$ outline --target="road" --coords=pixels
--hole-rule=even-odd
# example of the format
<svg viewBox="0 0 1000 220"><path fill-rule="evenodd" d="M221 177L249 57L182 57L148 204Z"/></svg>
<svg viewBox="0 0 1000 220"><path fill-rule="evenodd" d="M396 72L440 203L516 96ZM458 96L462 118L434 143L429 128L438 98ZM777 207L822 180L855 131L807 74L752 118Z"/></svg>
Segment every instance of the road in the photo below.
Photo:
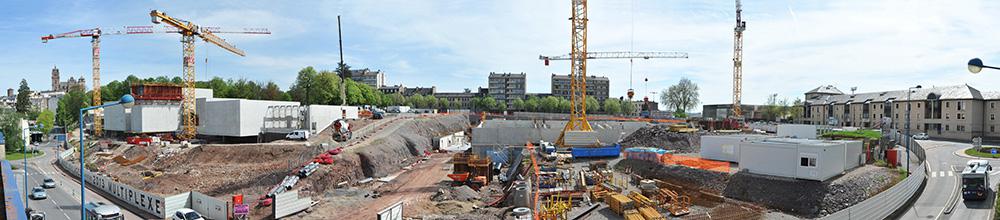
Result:
<svg viewBox="0 0 1000 220"><path fill-rule="evenodd" d="M986 201L966 201L961 199L960 188L960 174L966 163L970 158L961 157L956 152L969 148L972 144L955 142L924 140L917 142L926 150L928 170L929 171L927 183L922 193L914 203L904 214L900 219L992 219L992 213L995 194L997 187L1000 169L991 172L990 181L991 193ZM948 206L954 202L954 210L950 213L945 213ZM991 165L998 166L1000 160L990 160Z"/></svg>
<svg viewBox="0 0 1000 220"><path fill-rule="evenodd" d="M28 200L27 207L36 210L46 212L46 219L55 219L59 220L64 219L75 220L80 219L80 185L78 181L57 168L55 163L57 155L60 150L57 143L53 142L51 143L43 144L38 148L46 153L42 156L28 159L28 186L29 190L36 186L40 186L45 177L49 177L54 179L57 184L55 188L45 190L49 198L37 200ZM108 199L92 191L88 188L85 193L88 201L111 203ZM22 170L15 170L19 188L23 190L24 174ZM123 208L125 219L142 219L138 215ZM16 166L23 166L23 161L10 161Z"/></svg>

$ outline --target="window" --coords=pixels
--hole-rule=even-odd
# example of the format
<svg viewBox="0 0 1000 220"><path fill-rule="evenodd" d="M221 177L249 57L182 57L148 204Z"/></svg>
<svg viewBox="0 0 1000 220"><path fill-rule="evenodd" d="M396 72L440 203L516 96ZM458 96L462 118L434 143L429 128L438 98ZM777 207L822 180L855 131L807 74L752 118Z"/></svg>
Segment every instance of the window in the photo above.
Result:
<svg viewBox="0 0 1000 220"><path fill-rule="evenodd" d="M995 126L991 125L990 128L990 132L995 132Z"/></svg>
<svg viewBox="0 0 1000 220"><path fill-rule="evenodd" d="M899 108L899 104L897 103L896 102L895 108Z"/></svg>
<svg viewBox="0 0 1000 220"><path fill-rule="evenodd" d="M963 108L963 103L965 102L959 101L957 103L957 110L961 111Z"/></svg>
<svg viewBox="0 0 1000 220"><path fill-rule="evenodd" d="M897 112L895 115L896 120L897 119L899 118L899 114Z"/></svg>
<svg viewBox="0 0 1000 220"><path fill-rule="evenodd" d="M990 105L991 108L995 108L995 103L991 102Z"/></svg>
<svg viewBox="0 0 1000 220"><path fill-rule="evenodd" d="M919 108L920 108L920 103L917 103L916 107Z"/></svg>
<svg viewBox="0 0 1000 220"><path fill-rule="evenodd" d="M965 119L964 115L960 113L957 113L956 116L957 119Z"/></svg>
<svg viewBox="0 0 1000 220"><path fill-rule="evenodd" d="M945 114L945 119L950 119L950 114Z"/></svg>
<svg viewBox="0 0 1000 220"><path fill-rule="evenodd" d="M802 156L804 157L800 157L800 166L803 167L816 167L817 161L818 160L814 157L808 156Z"/></svg>
<svg viewBox="0 0 1000 220"><path fill-rule="evenodd" d="M949 131L950 129L950 125L945 125L945 131Z"/></svg>
<svg viewBox="0 0 1000 220"><path fill-rule="evenodd" d="M956 125L956 131L965 131L965 127L962 125Z"/></svg>
<svg viewBox="0 0 1000 220"><path fill-rule="evenodd" d="M946 108L950 107L950 102L945 102L946 105L945 106Z"/></svg>
<svg viewBox="0 0 1000 220"><path fill-rule="evenodd" d="M990 120L995 120L995 114L990 114Z"/></svg>

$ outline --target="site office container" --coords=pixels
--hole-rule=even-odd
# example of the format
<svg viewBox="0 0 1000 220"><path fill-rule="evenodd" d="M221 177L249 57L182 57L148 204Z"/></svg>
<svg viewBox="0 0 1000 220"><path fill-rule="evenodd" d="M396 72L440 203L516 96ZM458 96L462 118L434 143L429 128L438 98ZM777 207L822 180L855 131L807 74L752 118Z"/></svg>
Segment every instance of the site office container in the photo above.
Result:
<svg viewBox="0 0 1000 220"><path fill-rule="evenodd" d="M740 144L740 169L753 173L811 180L824 181L843 172L845 167L845 144L827 141L783 138L772 138L766 140Z"/></svg>
<svg viewBox="0 0 1000 220"><path fill-rule="evenodd" d="M733 162L739 162L740 156L740 143L764 140L768 136L758 135L706 135L701 137L700 141L701 145L700 156L706 159Z"/></svg>
<svg viewBox="0 0 1000 220"><path fill-rule="evenodd" d="M631 210L635 208L634 203L631 199L626 196L619 193L608 193L605 198L605 203L607 203L612 211L618 214L623 215L626 210Z"/></svg>

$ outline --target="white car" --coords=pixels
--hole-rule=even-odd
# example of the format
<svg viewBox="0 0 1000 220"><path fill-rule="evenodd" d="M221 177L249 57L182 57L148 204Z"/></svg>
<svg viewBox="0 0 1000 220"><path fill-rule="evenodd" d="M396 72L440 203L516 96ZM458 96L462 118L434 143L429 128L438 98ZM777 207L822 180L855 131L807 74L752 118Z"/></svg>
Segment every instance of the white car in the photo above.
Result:
<svg viewBox="0 0 1000 220"><path fill-rule="evenodd" d="M178 209L172 217L173 220L204 220L203 216L191 209L185 208L181 208L183 209Z"/></svg>
<svg viewBox="0 0 1000 220"><path fill-rule="evenodd" d="M45 199L47 198L47 194L45 190L41 187L35 187L32 189L31 198L34 199Z"/></svg>
<svg viewBox="0 0 1000 220"><path fill-rule="evenodd" d="M928 134L924 133L919 133L915 135L914 134L913 139L920 140L928 140L929 138Z"/></svg>

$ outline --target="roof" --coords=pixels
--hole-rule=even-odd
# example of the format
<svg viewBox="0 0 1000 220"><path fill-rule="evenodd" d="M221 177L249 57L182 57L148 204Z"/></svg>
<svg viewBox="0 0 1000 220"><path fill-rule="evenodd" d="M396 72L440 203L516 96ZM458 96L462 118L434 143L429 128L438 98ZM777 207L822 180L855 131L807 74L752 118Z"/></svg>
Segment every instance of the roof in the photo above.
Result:
<svg viewBox="0 0 1000 220"><path fill-rule="evenodd" d="M845 94L832 85L826 85L824 86L820 86L814 89L807 92L805 93L807 94L812 93L831 94Z"/></svg>
<svg viewBox="0 0 1000 220"><path fill-rule="evenodd" d="M984 99L984 95L978 90L967 85L956 85L954 86L934 87L917 89L913 90L912 96L907 97L907 90L901 90L863 93L820 96L812 99L806 100L810 105L825 104L864 103L865 102L885 102L894 100L898 101L913 100L917 101L926 100L933 94L936 99L947 100L970 99ZM1000 93L990 94L1000 98Z"/></svg>

